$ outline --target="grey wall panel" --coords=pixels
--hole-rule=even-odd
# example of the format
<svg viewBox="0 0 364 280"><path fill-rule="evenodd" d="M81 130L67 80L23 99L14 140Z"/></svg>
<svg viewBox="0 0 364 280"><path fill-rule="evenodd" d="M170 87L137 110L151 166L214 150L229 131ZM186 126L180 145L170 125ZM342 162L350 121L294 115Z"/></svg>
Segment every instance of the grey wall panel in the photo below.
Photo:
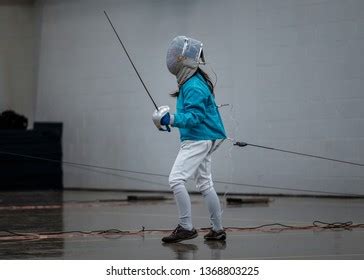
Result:
<svg viewBox="0 0 364 280"><path fill-rule="evenodd" d="M29 120L30 128L34 118L36 86L36 72L35 67L36 63L35 50L35 46L37 39L35 24L35 9L31 2L27 1L4 1L0 6L0 101L0 111L11 109L26 116Z"/></svg>
<svg viewBox="0 0 364 280"><path fill-rule="evenodd" d="M107 10L148 87L158 104L174 107L174 101L166 94L176 87L176 83L165 67L165 53L169 42L175 35L184 34L201 39L205 44L205 57L218 75L216 94L218 103L231 103L232 107L223 107L221 111L229 135L242 141L359 162L364 162L363 146L364 140L363 49L364 5L362 1L275 0L185 1L67 1L42 1L42 16L37 107L37 120L64 121L64 158L67 160L168 175L178 149L178 132L175 128L171 134L157 132L150 119L153 108L103 14L103 9ZM276 187L364 194L362 187L364 181L362 168L348 166L248 147L240 150L226 143L214 155L213 167L215 180L248 184L244 186L215 183L217 190L222 192L293 193L287 190L269 188ZM65 171L65 186L124 189L168 190L167 178L120 173L123 177L88 172L67 167Z"/></svg>

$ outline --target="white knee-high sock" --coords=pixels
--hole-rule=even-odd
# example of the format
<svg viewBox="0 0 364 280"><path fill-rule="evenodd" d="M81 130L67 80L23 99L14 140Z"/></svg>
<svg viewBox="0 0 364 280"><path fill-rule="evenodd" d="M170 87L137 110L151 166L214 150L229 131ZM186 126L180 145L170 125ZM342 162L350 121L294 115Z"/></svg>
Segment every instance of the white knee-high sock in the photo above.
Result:
<svg viewBox="0 0 364 280"><path fill-rule="evenodd" d="M192 230L193 226L192 224L191 211L191 204L190 197L184 185L178 185L173 188L174 195L176 202L178 210L179 216L179 224L184 228L188 230Z"/></svg>
<svg viewBox="0 0 364 280"><path fill-rule="evenodd" d="M216 192L214 188L212 187L208 189L201 192L204 198L205 203L207 204L208 210L210 214L210 221L212 225L214 231L222 230L223 229L221 219L221 211L220 202Z"/></svg>

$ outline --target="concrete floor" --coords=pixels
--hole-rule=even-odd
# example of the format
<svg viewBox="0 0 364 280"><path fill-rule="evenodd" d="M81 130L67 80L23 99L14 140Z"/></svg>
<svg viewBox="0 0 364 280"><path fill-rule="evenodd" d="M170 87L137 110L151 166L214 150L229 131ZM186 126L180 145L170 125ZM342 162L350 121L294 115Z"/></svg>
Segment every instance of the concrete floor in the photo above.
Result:
<svg viewBox="0 0 364 280"><path fill-rule="evenodd" d="M168 245L161 243L160 239L166 233L156 232L134 235L115 236L108 238L97 236L66 236L58 238L24 241L15 240L7 241L1 239L6 233L0 233L0 255L0 259L364 259L364 229L352 230L294 230L278 232L247 231L241 232L228 232L227 242L204 242L202 233L195 239L181 243ZM40 232L81 230L85 231L115 229L125 230L156 229L173 229L177 222L177 212L172 196L161 194L170 200L149 202L126 202L120 201L133 194L120 192L100 192L66 191L62 193L0 193L0 230L10 230L18 232ZM249 227L272 223L280 223L292 225L310 225L315 220L330 222L341 222L352 221L356 223L364 223L364 199L283 198L274 197L268 204L230 206L223 204L224 227ZM200 195L191 195L194 225L197 228L209 226L207 210ZM30 205L47 206L52 209L28 209ZM140 196L151 195L139 193Z"/></svg>

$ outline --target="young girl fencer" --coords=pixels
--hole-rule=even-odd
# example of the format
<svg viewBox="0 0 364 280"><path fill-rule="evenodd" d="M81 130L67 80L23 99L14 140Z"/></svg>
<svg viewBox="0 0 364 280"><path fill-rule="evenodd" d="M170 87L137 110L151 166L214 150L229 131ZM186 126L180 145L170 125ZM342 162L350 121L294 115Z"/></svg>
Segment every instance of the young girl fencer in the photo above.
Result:
<svg viewBox="0 0 364 280"><path fill-rule="evenodd" d="M166 60L168 70L177 77L178 91L171 96L177 97L175 114L169 114L169 106L162 106L154 112L152 119L159 130L170 130L169 126L179 128L181 144L180 149L169 176L169 185L174 194L179 216L179 224L170 235L162 238L163 242L168 243L179 242L197 237L197 232L192 223L190 198L185 186L186 180L192 176L195 180L197 189L201 192L206 203L210 214L211 230L203 237L207 240L226 240L226 234L222 226L220 202L213 186L211 171L211 154L215 147L217 140L226 138L224 126L215 102L214 87L209 76L198 66L205 63L203 51L203 45L200 41L184 36L178 36L172 40L168 48Z"/></svg>

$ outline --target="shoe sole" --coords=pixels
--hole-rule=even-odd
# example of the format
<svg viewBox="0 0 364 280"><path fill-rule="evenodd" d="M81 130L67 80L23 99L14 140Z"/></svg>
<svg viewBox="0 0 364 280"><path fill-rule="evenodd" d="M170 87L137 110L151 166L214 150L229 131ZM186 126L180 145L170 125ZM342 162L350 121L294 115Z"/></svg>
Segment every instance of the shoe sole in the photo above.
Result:
<svg viewBox="0 0 364 280"><path fill-rule="evenodd" d="M186 240L188 240L196 238L198 235L198 233L195 233L195 234L187 238L179 239L171 241L163 241L162 239L162 242L167 243L176 243Z"/></svg>

